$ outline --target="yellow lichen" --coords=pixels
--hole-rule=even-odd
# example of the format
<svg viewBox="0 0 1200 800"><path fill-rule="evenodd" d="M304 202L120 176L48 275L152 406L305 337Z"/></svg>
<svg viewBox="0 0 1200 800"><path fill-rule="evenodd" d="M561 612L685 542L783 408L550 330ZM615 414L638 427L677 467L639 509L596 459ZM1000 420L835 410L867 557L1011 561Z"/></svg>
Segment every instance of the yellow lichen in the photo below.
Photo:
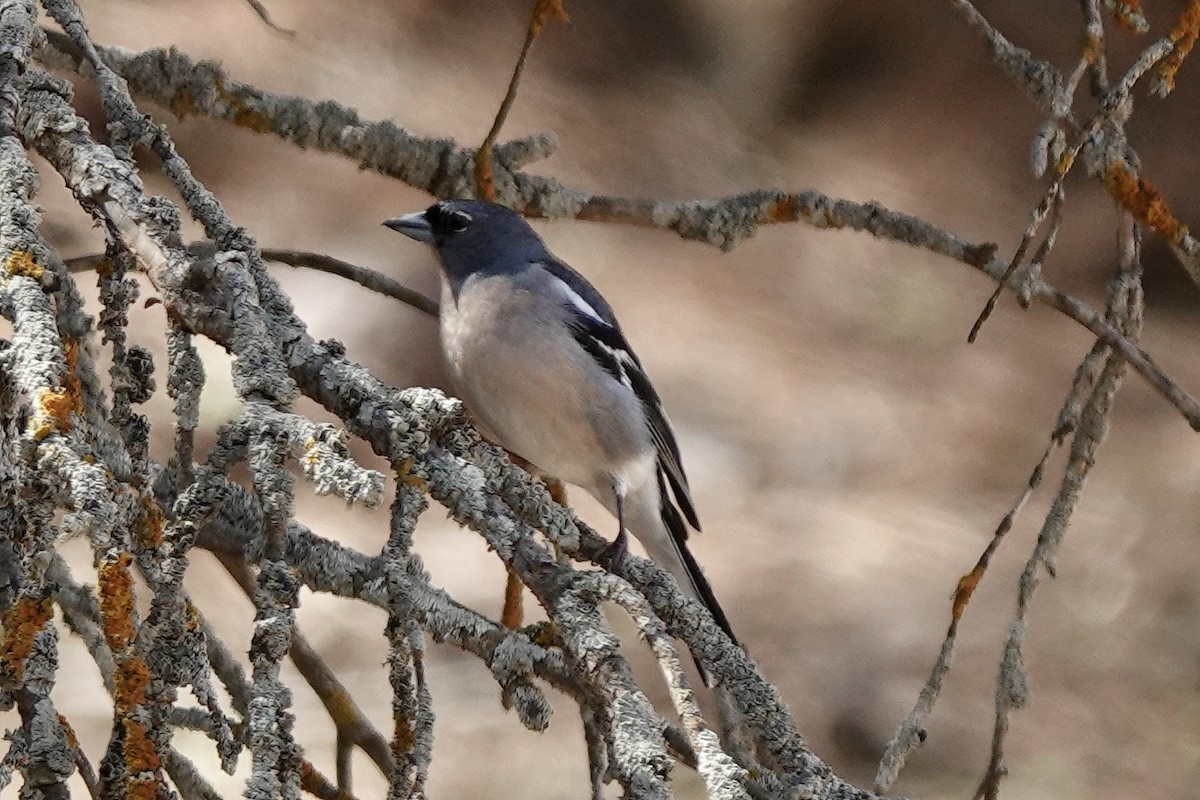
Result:
<svg viewBox="0 0 1200 800"><path fill-rule="evenodd" d="M303 449L304 451L301 459L303 463L309 466L315 466L320 458L320 454L318 442L312 438L308 438L304 444Z"/></svg>
<svg viewBox="0 0 1200 800"><path fill-rule="evenodd" d="M415 461L409 457L401 461L396 467L396 477L399 482L403 484L419 490L423 492L428 491L428 486L425 480L419 476L414 474Z"/></svg>
<svg viewBox="0 0 1200 800"><path fill-rule="evenodd" d="M59 388L55 390L44 389L37 398L38 410L31 422L32 429L31 436L36 441L41 441L54 432L68 432L71 428L70 414L76 408L76 401L66 389Z"/></svg>
<svg viewBox="0 0 1200 800"><path fill-rule="evenodd" d="M39 281L44 273L44 268L37 264L32 255L26 251L14 251L8 258L5 265L7 274L11 276L25 276Z"/></svg>

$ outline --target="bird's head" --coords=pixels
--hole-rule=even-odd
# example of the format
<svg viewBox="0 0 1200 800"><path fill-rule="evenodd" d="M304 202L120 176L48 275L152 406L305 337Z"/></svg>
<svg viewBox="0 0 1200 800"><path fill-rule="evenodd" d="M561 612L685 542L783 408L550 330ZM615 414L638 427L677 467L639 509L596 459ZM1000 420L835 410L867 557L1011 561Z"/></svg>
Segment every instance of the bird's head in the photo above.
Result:
<svg viewBox="0 0 1200 800"><path fill-rule="evenodd" d="M494 203L472 200L442 200L423 211L404 215L385 221L384 225L417 241L432 245L438 252L445 272L452 281L460 282L478 272L515 272L526 268L529 264L547 259L550 255L543 241L521 216L507 208Z"/></svg>

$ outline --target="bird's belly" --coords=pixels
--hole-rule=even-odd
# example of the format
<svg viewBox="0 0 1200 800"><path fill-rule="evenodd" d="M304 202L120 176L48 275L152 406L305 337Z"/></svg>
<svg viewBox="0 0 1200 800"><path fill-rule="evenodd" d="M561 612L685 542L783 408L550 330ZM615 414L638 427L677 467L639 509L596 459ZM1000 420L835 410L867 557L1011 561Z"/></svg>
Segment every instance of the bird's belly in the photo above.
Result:
<svg viewBox="0 0 1200 800"><path fill-rule="evenodd" d="M472 381L472 388L463 392L464 400L490 436L499 444L550 474L563 480L590 488L604 477L596 474L594 466L605 463L599 443L591 428L572 423L583 416L579 402L547 408L544 401L547 396L562 391L554 382L553 375L492 370L485 366Z"/></svg>
<svg viewBox="0 0 1200 800"><path fill-rule="evenodd" d="M443 305L442 335L447 364L454 388L489 437L547 473L596 493L610 490L612 476L598 473L597 466L613 462L595 432L605 416L615 414L614 399L587 393L586 387L595 386L587 372L593 368L571 339L535 335L561 325L533 304L491 304L477 294L469 305L472 317L466 318L452 302Z"/></svg>

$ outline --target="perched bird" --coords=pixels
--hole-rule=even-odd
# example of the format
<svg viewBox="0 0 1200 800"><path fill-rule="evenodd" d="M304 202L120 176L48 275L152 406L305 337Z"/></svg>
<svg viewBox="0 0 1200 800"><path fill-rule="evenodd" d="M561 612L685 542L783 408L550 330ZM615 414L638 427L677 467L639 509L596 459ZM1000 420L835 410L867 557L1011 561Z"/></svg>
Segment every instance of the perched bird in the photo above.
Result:
<svg viewBox="0 0 1200 800"><path fill-rule="evenodd" d="M627 531L638 538L651 558L674 576L682 588L703 603L723 630L734 640L728 621L686 543L689 527L700 530L676 440L660 400L604 298L584 277L550 253L543 241L521 216L502 206L482 201L450 200L384 222L387 227L436 248L442 266L441 339L453 386L487 436L547 474L584 488L618 518L619 531L609 553L618 564L625 552Z"/></svg>

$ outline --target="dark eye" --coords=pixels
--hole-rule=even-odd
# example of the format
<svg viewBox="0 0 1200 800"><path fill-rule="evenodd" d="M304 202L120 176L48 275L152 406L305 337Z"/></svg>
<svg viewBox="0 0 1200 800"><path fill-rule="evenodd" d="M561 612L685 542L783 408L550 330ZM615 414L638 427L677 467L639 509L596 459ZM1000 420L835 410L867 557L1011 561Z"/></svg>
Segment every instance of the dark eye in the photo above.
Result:
<svg viewBox="0 0 1200 800"><path fill-rule="evenodd" d="M453 233L460 233L466 230L473 221L472 216L466 212L456 208L450 201L441 201L434 204L427 209L425 215L437 234L443 236Z"/></svg>

